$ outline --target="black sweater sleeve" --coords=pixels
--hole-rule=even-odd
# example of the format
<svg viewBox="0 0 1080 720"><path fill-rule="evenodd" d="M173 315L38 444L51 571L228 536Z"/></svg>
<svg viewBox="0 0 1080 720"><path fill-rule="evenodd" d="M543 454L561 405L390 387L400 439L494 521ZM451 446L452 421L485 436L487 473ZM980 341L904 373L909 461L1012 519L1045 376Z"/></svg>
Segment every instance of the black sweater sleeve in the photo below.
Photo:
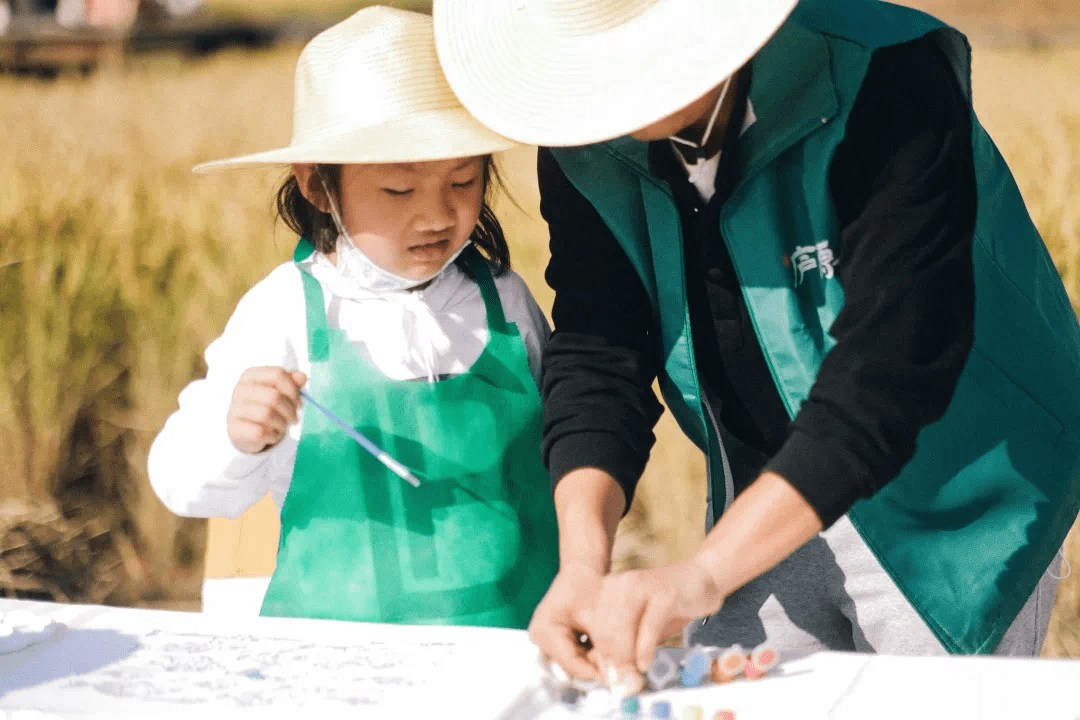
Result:
<svg viewBox="0 0 1080 720"><path fill-rule="evenodd" d="M975 290L971 257L976 208L976 185L972 153L970 108L944 55L927 39L878 51L873 58L830 169L830 184L841 230L836 271L845 291L845 305L830 330L837 343L825 357L809 396L792 423L786 441L767 467L786 478L809 501L827 527L842 516L856 500L871 496L896 476L913 455L919 430L944 415L973 343Z"/></svg>
<svg viewBox="0 0 1080 720"><path fill-rule="evenodd" d="M655 440L652 429L663 411L651 387L658 371L660 353L654 315L645 288L624 252L593 206L569 182L548 150L541 148L538 155L538 177L541 193L541 212L549 226L551 257L545 278L556 293L552 312L554 331L543 355L543 392L545 413L543 452L554 486L570 471L584 466L605 470L619 482L629 506Z"/></svg>

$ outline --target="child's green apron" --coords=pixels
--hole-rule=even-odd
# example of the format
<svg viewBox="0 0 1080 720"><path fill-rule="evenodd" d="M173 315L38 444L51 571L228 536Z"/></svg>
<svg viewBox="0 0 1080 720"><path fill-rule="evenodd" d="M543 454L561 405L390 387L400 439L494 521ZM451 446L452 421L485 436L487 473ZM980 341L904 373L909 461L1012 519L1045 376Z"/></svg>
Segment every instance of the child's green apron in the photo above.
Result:
<svg viewBox="0 0 1080 720"><path fill-rule="evenodd" d="M507 322L487 264L473 252L470 265L486 306L490 339L478 359L467 373L436 382L391 380L360 356L343 331L328 327L320 283L303 272L311 369L307 388L311 395L419 476L422 486L413 488L383 466L313 407L306 407L293 478L281 512L281 536L276 567L261 610L263 615L397 623L482 625L523 628L554 577L558 562L557 530L549 479L541 461L541 403L518 328ZM302 239L293 258L298 262L312 253L311 243Z"/></svg>

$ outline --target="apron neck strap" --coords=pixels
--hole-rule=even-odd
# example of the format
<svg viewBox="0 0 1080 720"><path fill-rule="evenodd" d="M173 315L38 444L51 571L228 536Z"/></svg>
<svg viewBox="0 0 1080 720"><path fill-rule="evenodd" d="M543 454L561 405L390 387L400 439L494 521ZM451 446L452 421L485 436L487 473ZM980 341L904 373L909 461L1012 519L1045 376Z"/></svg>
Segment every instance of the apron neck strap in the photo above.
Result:
<svg viewBox="0 0 1080 720"><path fill-rule="evenodd" d="M301 275L305 297L308 350L311 363L328 360L329 350L328 327L322 290L319 282L307 272L301 270ZM309 257L314 251L314 247L308 239L300 238L293 256L293 261L298 265Z"/></svg>
<svg viewBox="0 0 1080 720"><path fill-rule="evenodd" d="M293 255L293 261L298 264L302 262L312 255L315 250L314 245L305 237L301 237L298 242Z"/></svg>
<svg viewBox="0 0 1080 720"><path fill-rule="evenodd" d="M494 333L506 334L507 325L501 301L487 262L476 248L470 248L466 254L468 266L480 290L485 306L488 322L489 330Z"/></svg>

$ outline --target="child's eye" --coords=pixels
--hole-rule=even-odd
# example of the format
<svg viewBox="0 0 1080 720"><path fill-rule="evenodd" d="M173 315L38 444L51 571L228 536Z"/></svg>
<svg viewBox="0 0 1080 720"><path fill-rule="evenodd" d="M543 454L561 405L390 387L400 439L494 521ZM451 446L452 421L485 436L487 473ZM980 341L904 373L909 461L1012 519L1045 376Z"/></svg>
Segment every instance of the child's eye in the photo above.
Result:
<svg viewBox="0 0 1080 720"><path fill-rule="evenodd" d="M383 191L392 196L399 197L409 195L412 191L412 189L383 188Z"/></svg>
<svg viewBox="0 0 1080 720"><path fill-rule="evenodd" d="M453 183L454 188L462 189L472 187L477 182L477 178L474 177L466 181Z"/></svg>

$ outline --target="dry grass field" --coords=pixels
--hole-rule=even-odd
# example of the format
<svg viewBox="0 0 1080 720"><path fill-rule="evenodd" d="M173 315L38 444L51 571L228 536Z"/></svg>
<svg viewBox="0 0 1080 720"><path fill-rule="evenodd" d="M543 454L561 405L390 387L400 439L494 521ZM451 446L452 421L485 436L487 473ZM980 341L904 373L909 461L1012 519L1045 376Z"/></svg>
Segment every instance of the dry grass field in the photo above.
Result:
<svg viewBox="0 0 1080 720"><path fill-rule="evenodd" d="M292 74L298 47L253 54L229 53L194 63L171 57L144 59L82 79L64 78L48 84L0 75L0 134L7 142L0 164L0 457L0 587L9 587L13 568L40 580L32 589L58 597L119 604L197 599L206 541L205 522L175 519L154 497L145 478L145 452L184 384L203 371L201 352L222 328L240 294L290 254L295 239L273 219L271 199L280 171L247 171L195 177L189 170L197 162L285 144L290 134ZM977 47L975 57L976 108L1017 175L1022 191L1074 299L1080 305L1080 47L1015 50ZM701 539L704 463L666 416L658 430L658 447L618 542L619 565L626 567L685 557ZM511 240L514 263L547 309L552 297L541 276L546 262L545 229L539 217L531 151L511 152L503 163L514 203L500 201L499 210ZM1080 657L1080 539L1075 532L1070 546L1075 572L1062 586L1049 653ZM262 11L274 15L289 12L290 0L263 0ZM215 0L214 11L251 8L240 0ZM48 549L47 561L27 557L25 549L35 544ZM353 4L335 1L322 6L332 13Z"/></svg>

